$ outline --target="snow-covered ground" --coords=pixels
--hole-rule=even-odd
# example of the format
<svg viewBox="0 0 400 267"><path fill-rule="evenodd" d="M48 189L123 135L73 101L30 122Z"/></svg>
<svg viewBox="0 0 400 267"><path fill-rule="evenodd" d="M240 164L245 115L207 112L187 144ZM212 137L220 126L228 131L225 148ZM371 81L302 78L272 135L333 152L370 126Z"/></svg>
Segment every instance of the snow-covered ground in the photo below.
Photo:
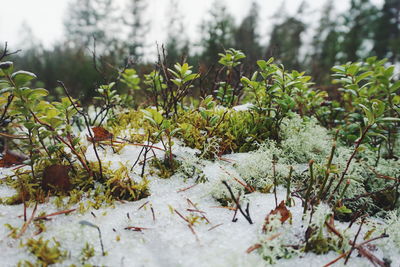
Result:
<svg viewBox="0 0 400 267"><path fill-rule="evenodd" d="M21 259L35 262L35 257L19 244L32 237L50 239L54 238L60 242L62 250L68 251L68 257L59 266L81 265L80 254L87 242L95 248L95 256L86 262L98 266L220 266L265 266L269 264L255 251L246 254L248 248L260 241L265 218L275 207L275 199L273 193L265 194L257 192L246 195L243 204L250 203L250 214L254 224L249 224L241 214L237 214L238 222L232 222L234 211L222 207L213 196L224 189L221 180L230 180L231 185L237 183L233 178L242 179L232 166L237 160L246 158L246 154L225 155L223 161L202 161L201 167L209 182L196 184L193 179L184 179L179 173L168 179L150 177L150 196L135 202L116 202L114 207L106 207L81 214L77 210L67 215L52 216L50 221L45 221L46 231L36 236L33 222L29 225L28 229L19 240L8 237L10 230L3 225L8 224L20 228L23 224L23 205L12 206L0 205L0 266L16 266ZM280 259L276 266L323 266L341 254L331 252L324 255L307 254L301 257L295 256L291 259ZM115 155L109 148L100 155L104 162L110 161L112 167L117 168L121 163L130 166L135 162L141 147L127 146ZM295 205L289 209L293 215L291 225L288 221L282 231L290 231L294 235L304 235L305 230L300 199L296 199ZM371 262L354 252L347 266L371 266ZM176 144L173 151L179 157L186 160L193 156L195 151ZM84 220L100 226L106 255L102 256L97 229L78 223ZM37 215L43 212L47 214L59 211L51 202L38 205ZM205 216L193 225L191 230L187 222L178 215L188 218ZM278 187L277 194L278 203L286 198L286 189ZM5 197L13 194L12 190L0 185L0 196ZM400 255L392 258L392 266L400 266ZM96 160L92 150L87 153L88 160ZM143 227L142 231L127 230L126 227ZM346 228L348 224L334 223L338 229ZM11 172L4 168L0 173L3 177ZM131 176L135 176L141 167L137 166ZM359 227L356 223L351 231L355 233ZM29 207L27 213L29 217L34 207ZM382 257L382 253L379 249L375 254ZM343 264L342 260L336 263L338 267Z"/></svg>

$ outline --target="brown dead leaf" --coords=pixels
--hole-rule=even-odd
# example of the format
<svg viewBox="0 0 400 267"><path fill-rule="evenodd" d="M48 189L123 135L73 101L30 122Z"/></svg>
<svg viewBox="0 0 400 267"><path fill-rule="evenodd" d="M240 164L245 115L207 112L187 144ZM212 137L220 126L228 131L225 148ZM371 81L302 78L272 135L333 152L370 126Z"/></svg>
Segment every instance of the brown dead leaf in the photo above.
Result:
<svg viewBox="0 0 400 267"><path fill-rule="evenodd" d="M0 159L0 167L10 167L14 165L19 165L23 164L23 160L24 161L29 158L28 157L24 155L14 151L6 150L6 151L2 159Z"/></svg>
<svg viewBox="0 0 400 267"><path fill-rule="evenodd" d="M70 179L68 172L70 168L69 166L63 165L53 165L46 167L43 172L42 187L45 190L57 190L66 191L70 190L71 186Z"/></svg>
<svg viewBox="0 0 400 267"><path fill-rule="evenodd" d="M97 141L102 141L109 140L113 138L113 134L108 131L102 127L98 126L99 127L94 127L90 130L92 130L94 134L94 140Z"/></svg>
<svg viewBox="0 0 400 267"><path fill-rule="evenodd" d="M290 211L287 208L284 201L280 201L282 202L273 210L267 215L265 219L265 223L263 227L263 232L266 232L267 230L267 226L269 223L269 219L271 215L273 215L280 214L281 216L280 221L283 223L293 216L292 215Z"/></svg>

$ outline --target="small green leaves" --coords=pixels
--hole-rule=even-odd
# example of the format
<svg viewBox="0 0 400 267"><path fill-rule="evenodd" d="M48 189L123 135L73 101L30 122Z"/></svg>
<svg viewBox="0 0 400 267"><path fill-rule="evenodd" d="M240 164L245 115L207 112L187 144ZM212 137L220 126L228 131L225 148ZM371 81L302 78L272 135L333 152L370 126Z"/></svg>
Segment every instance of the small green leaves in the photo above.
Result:
<svg viewBox="0 0 400 267"><path fill-rule="evenodd" d="M376 122L377 118L379 118L384 114L385 110L385 104L381 101L377 99L375 99L371 101L371 103L370 107L368 107L362 104L359 104L362 109L363 109L368 121L369 126L370 125L372 125Z"/></svg>
<svg viewBox="0 0 400 267"><path fill-rule="evenodd" d="M220 58L220 60L218 61L220 64L230 68L232 68L240 64L241 64L240 59L242 59L246 57L244 53L239 50L236 50L232 48L225 50L225 54L221 53L219 54Z"/></svg>
<svg viewBox="0 0 400 267"><path fill-rule="evenodd" d="M343 214L351 214L352 212L352 210L348 208L344 205L341 206L336 208L336 211Z"/></svg>
<svg viewBox="0 0 400 267"><path fill-rule="evenodd" d="M11 76L12 79L18 88L19 87L24 86L25 84L33 79L36 79L37 77L36 75L30 72L24 71L16 71L18 72L14 72Z"/></svg>
<svg viewBox="0 0 400 267"><path fill-rule="evenodd" d="M4 61L6 62L0 62L0 76L3 76L3 74L10 74L13 70L13 62L9 61Z"/></svg>
<svg viewBox="0 0 400 267"><path fill-rule="evenodd" d="M391 85L389 91L390 89L390 93L393 93L397 91L400 87L400 81L397 81Z"/></svg>
<svg viewBox="0 0 400 267"><path fill-rule="evenodd" d="M367 120L369 125L373 125L375 122L375 117L371 109L362 104L360 104L360 108L361 106L367 118Z"/></svg>
<svg viewBox="0 0 400 267"><path fill-rule="evenodd" d="M199 74L192 74L191 70L192 66L189 66L186 62L182 65L178 63L173 66L175 70L169 69L168 70L174 77L175 78L170 80L179 87L184 86L185 84L190 82L199 77Z"/></svg>
<svg viewBox="0 0 400 267"><path fill-rule="evenodd" d="M49 93L46 89L40 88L36 89L34 89L29 92L28 96L27 94L28 99L35 100L48 95Z"/></svg>
<svg viewBox="0 0 400 267"><path fill-rule="evenodd" d="M161 125L164 119L161 113L158 111L154 109L145 109L147 110L142 110L143 114L144 112L144 118L149 121L149 122L155 126Z"/></svg>
<svg viewBox="0 0 400 267"><path fill-rule="evenodd" d="M121 81L128 86L129 89L135 90L139 90L140 88L140 86L139 85L141 80L137 74L136 70L134 69L127 69L122 73L122 77Z"/></svg>

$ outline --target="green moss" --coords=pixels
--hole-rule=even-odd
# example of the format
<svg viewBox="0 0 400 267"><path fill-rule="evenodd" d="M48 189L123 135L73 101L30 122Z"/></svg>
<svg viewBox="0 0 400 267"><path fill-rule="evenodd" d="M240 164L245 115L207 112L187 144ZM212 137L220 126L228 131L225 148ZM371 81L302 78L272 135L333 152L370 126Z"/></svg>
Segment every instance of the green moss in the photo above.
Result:
<svg viewBox="0 0 400 267"><path fill-rule="evenodd" d="M38 239L28 239L26 243L22 244L22 246L26 247L29 252L34 256L35 256L37 260L35 264L33 264L27 261L21 262L17 265L22 266L28 265L29 266L48 266L54 264L63 262L67 255L66 251L61 250L59 242L54 239L52 240L44 240L42 237Z"/></svg>
<svg viewBox="0 0 400 267"><path fill-rule="evenodd" d="M171 162L170 160L154 158L150 162L150 166L154 169L153 173L154 173L161 178L165 179L169 178L176 173L176 172L180 166L180 162L174 159Z"/></svg>
<svg viewBox="0 0 400 267"><path fill-rule="evenodd" d="M80 257L80 262L81 260L82 265L86 265L88 260L95 256L95 252L94 247L87 242L86 242L84 247L82 249Z"/></svg>

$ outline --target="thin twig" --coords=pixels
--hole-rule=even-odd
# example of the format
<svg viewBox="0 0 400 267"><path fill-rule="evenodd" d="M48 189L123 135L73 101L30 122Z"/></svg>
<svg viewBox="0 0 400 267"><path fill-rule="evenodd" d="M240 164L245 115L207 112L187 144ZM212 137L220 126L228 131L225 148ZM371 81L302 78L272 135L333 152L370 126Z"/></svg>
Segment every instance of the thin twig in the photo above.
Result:
<svg viewBox="0 0 400 267"><path fill-rule="evenodd" d="M239 202L235 197L232 191L232 190L226 181L222 181L222 182L227 188L230 194L233 201L236 201L236 205L239 210L241 213L250 224L254 224L253 223L250 216L248 208L250 207L248 206L247 205L246 212L246 213L243 211Z"/></svg>
<svg viewBox="0 0 400 267"><path fill-rule="evenodd" d="M95 139L91 130L89 122L87 117L84 113L83 111L79 110L68 91L68 90L65 85L62 81L57 81L62 87L64 90L64 91L72 105L75 110L83 117L91 140L93 140L93 148L99 165L100 177L102 180L103 178L103 176L102 163L98 154Z"/></svg>
<svg viewBox="0 0 400 267"><path fill-rule="evenodd" d="M35 206L32 212L31 216L27 222L25 222L16 238L20 238L25 232L26 231L28 226L32 221L36 212L38 204L38 201L37 203L36 201Z"/></svg>
<svg viewBox="0 0 400 267"><path fill-rule="evenodd" d="M68 214L76 210L77 209L68 209L70 210L66 210L57 212L42 216L34 218L34 221L46 219L48 219L48 217L50 217L63 214Z"/></svg>
<svg viewBox="0 0 400 267"><path fill-rule="evenodd" d="M346 265L352 253L355 248L356 242L359 235L361 231L363 225L365 221L365 216L361 221L359 228L356 234L352 243L352 246L346 257L344 264Z"/></svg>

